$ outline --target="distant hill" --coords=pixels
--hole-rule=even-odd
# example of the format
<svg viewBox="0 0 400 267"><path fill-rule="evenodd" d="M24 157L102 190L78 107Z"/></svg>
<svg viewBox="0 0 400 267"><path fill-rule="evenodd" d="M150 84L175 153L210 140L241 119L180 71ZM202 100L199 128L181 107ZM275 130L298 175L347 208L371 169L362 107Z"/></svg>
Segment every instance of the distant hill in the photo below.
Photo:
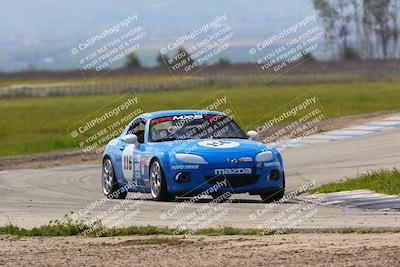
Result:
<svg viewBox="0 0 400 267"><path fill-rule="evenodd" d="M0 71L9 71L26 69L28 65L34 65L40 68L59 70L77 68L77 64L70 54L70 49L78 42L119 22L129 15L138 14L140 24L146 31L148 35L140 52L141 59L145 66L154 66L156 54L161 47L181 35L187 33L204 24L216 16L226 14L230 25L236 33L235 39L232 43L234 50L226 55L233 62L248 62L247 49L251 45L315 12L310 0L284 0L280 1L268 0L225 0L213 1L209 0L197 1L169 0L171 1L152 0L148 1L122 0L115 2L110 1L88 0L83 1L73 0L68 1L42 0L31 1L27 0L6 0L2 2L0 21L2 28L0 32Z"/></svg>

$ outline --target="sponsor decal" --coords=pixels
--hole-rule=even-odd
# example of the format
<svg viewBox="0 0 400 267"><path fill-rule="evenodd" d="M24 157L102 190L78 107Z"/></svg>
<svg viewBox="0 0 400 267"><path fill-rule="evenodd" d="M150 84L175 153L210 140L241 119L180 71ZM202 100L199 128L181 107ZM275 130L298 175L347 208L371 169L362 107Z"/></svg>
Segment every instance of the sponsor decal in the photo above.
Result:
<svg viewBox="0 0 400 267"><path fill-rule="evenodd" d="M264 167L279 167L280 165L280 163L278 162L267 162L269 163L264 163Z"/></svg>
<svg viewBox="0 0 400 267"><path fill-rule="evenodd" d="M203 141L198 143L200 146L212 148L232 148L236 147L240 145L238 142L231 141L217 140L206 140L208 141Z"/></svg>
<svg viewBox="0 0 400 267"><path fill-rule="evenodd" d="M172 117L162 117L164 118L153 119L151 123L154 125L159 123L167 121L171 121L172 119Z"/></svg>
<svg viewBox="0 0 400 267"><path fill-rule="evenodd" d="M136 179L140 179L141 177L141 172L140 171L136 171L134 172L134 176Z"/></svg>
<svg viewBox="0 0 400 267"><path fill-rule="evenodd" d="M171 169L174 170L181 170L194 169L198 169L199 167L199 165L174 165L176 166L172 166Z"/></svg>
<svg viewBox="0 0 400 267"><path fill-rule="evenodd" d="M194 115L185 115L173 116L173 120L189 120L202 119L203 117L203 115L201 114L196 114Z"/></svg>
<svg viewBox="0 0 400 267"><path fill-rule="evenodd" d="M134 165L134 170L136 171L140 171L140 167L141 167L139 162L136 162Z"/></svg>
<svg viewBox="0 0 400 267"><path fill-rule="evenodd" d="M253 158L251 157L242 157L240 158L229 158L228 157L227 162L230 163L234 164L239 162L241 163L248 162L252 162L253 160Z"/></svg>
<svg viewBox="0 0 400 267"><path fill-rule="evenodd" d="M251 157L243 157L238 159L240 163L241 162L252 162L253 160L253 158Z"/></svg>
<svg viewBox="0 0 400 267"><path fill-rule="evenodd" d="M225 168L223 169L215 169L215 175L233 175L231 174L241 175L245 174L247 175L252 174L252 169L250 168Z"/></svg>
<svg viewBox="0 0 400 267"><path fill-rule="evenodd" d="M224 118L226 117L223 115L205 115L204 118L205 119L213 121L221 120L219 119Z"/></svg>
<svg viewBox="0 0 400 267"><path fill-rule="evenodd" d="M140 162L140 154L136 154L135 157L135 162Z"/></svg>
<svg viewBox="0 0 400 267"><path fill-rule="evenodd" d="M148 163L149 155L150 154L143 154L141 157L140 166L141 164L141 174L143 177L145 173L145 169L148 167L149 161Z"/></svg>
<svg viewBox="0 0 400 267"><path fill-rule="evenodd" d="M189 115L191 114L187 115L176 115L172 117L165 117L154 119L152 120L152 124L156 124L162 122L176 120L184 120L189 122L198 119L203 119L216 121L221 119L222 118L226 118L226 116L222 115L207 115L197 114Z"/></svg>

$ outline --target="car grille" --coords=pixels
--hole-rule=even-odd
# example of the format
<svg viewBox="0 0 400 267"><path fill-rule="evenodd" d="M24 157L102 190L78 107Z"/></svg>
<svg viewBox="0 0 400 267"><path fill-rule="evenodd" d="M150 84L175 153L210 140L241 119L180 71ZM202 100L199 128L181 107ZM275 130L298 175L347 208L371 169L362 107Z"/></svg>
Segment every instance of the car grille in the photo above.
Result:
<svg viewBox="0 0 400 267"><path fill-rule="evenodd" d="M255 175L237 176L227 176L219 175L217 176L207 176L205 177L208 183L214 185L225 180L226 178L227 182L227 188L231 187L233 188L246 186L251 185L257 182L259 178L259 175Z"/></svg>

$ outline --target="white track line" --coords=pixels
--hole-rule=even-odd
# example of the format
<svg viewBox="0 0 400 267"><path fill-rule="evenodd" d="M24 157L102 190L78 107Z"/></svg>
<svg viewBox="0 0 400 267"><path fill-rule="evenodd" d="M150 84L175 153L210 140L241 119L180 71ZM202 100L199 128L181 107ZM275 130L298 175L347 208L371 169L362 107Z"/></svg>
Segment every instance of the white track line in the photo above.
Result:
<svg viewBox="0 0 400 267"><path fill-rule="evenodd" d="M284 147L307 147L323 143L331 142L344 139L353 138L391 129L400 128L400 115L396 115L381 119L383 120L368 122L363 124L330 131L325 132L312 135L298 139L292 139L278 142L283 145L288 144Z"/></svg>
<svg viewBox="0 0 400 267"><path fill-rule="evenodd" d="M356 190L352 191L347 191L332 193L312 195L301 196L297 197L298 200L305 201L314 201L319 200L321 205L330 206L338 206L348 208L353 208L373 210L381 210L396 211L400 211L400 196L396 195L388 195L377 193L367 190Z"/></svg>

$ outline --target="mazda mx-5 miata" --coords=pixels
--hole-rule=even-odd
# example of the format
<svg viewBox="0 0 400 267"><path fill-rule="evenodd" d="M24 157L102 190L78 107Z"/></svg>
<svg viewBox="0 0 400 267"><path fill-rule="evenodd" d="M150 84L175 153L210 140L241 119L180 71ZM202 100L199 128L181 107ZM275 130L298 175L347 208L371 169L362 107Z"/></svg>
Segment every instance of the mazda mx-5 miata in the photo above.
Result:
<svg viewBox="0 0 400 267"><path fill-rule="evenodd" d="M274 148L256 141L259 134L255 131L250 131L245 134L232 117L219 112L199 110L177 110L173 111L163 111L143 114L135 118L125 129L120 136L110 141L105 149L102 165L102 185L103 193L109 198L125 198L128 192L136 192L151 193L153 200L170 200L178 196L191 196L208 192L215 198L227 193L248 193L252 195L260 195L263 201L275 201L280 199L284 196L285 180L282 158L279 152Z"/></svg>

